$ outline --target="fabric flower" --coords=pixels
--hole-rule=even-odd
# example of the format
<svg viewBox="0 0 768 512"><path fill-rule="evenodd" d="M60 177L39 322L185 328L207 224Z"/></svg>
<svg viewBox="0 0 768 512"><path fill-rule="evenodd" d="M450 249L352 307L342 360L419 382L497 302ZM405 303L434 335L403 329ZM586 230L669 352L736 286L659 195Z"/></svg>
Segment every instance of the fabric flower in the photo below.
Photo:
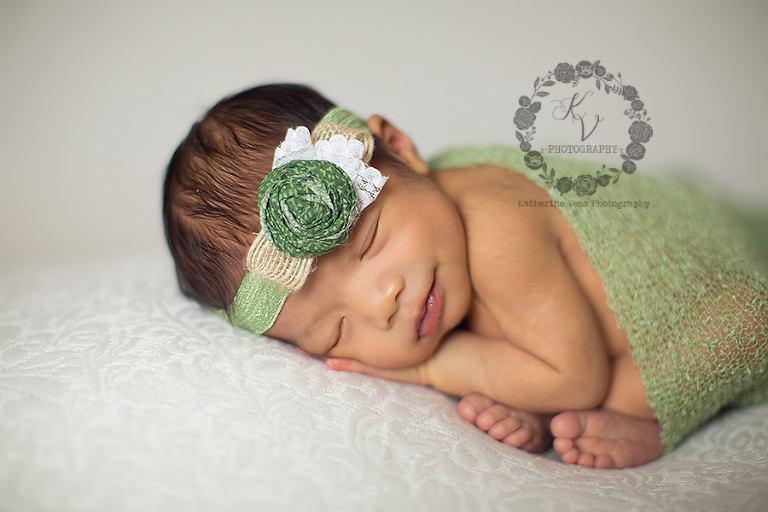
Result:
<svg viewBox="0 0 768 512"><path fill-rule="evenodd" d="M273 169L293 160L327 160L339 166L348 176L354 187L357 198L359 213L369 205L375 199L387 180L377 169L368 166L361 160L366 148L361 141L353 139L349 140L341 135L335 135L329 140L322 140L313 145L309 130L305 127L299 127L295 129L289 129L285 141L276 149Z"/></svg>
<svg viewBox="0 0 768 512"><path fill-rule="evenodd" d="M350 179L339 166L330 162L318 160L293 160L271 171L263 180L259 190L259 207L262 229L273 245L283 253L300 258L316 257L328 252L345 241L356 218L356 195Z"/></svg>
<svg viewBox="0 0 768 512"><path fill-rule="evenodd" d="M387 179L377 169L367 166L362 160L366 145L358 140L350 139L338 134L313 144L308 127L288 129L284 142L276 149L272 171L266 175L259 189L258 203L262 230L273 246L283 253L298 258L313 258L328 252L345 241L361 212L375 200Z"/></svg>
<svg viewBox="0 0 768 512"><path fill-rule="evenodd" d="M299 127L295 129L292 128L288 129L285 140L276 148L273 163L273 169L278 167L286 163L291 160L305 160L314 159L315 153L314 147L311 140L311 136L307 127Z"/></svg>

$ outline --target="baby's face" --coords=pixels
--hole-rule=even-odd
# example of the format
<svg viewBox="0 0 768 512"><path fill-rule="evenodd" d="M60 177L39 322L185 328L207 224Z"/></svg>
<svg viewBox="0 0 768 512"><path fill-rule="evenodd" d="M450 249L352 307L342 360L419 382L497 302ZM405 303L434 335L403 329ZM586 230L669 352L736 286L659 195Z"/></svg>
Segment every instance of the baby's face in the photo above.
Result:
<svg viewBox="0 0 768 512"><path fill-rule="evenodd" d="M466 254L466 242L462 223L453 204L428 178L417 174L403 166L379 169L390 178L376 200L364 212L355 226L346 244L317 259L317 267L300 290L292 292L273 326L266 334L292 343L310 354L354 359L380 368L402 368L424 361L434 352L443 337L463 319L469 306L471 291Z"/></svg>

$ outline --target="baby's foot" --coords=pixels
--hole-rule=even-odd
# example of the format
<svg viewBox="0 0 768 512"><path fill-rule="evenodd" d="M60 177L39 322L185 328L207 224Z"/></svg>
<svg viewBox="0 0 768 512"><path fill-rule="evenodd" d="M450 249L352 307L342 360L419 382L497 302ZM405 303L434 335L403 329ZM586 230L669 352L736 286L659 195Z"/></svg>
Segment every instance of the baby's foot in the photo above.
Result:
<svg viewBox="0 0 768 512"><path fill-rule="evenodd" d="M498 403L481 394L473 393L463 398L458 405L458 411L464 419L477 425L481 430L485 431L493 438L511 446L533 453L541 452L547 449L551 441L547 426L547 420L542 416L510 408L504 404Z"/></svg>
<svg viewBox="0 0 768 512"><path fill-rule="evenodd" d="M660 428L657 421L650 419L642 419L605 409L597 409L586 411L567 411L559 414L552 419L550 427L554 440L554 447L561 454L561 461L586 467L605 468L621 468L641 465L656 459L662 455L664 449L660 437Z"/></svg>

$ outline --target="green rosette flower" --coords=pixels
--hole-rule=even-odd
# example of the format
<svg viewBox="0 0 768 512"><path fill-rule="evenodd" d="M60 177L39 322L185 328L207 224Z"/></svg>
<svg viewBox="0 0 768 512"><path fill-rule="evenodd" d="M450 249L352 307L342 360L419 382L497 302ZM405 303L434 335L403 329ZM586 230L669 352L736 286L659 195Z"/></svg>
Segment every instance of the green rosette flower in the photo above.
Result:
<svg viewBox="0 0 768 512"><path fill-rule="evenodd" d="M259 209L262 228L272 244L283 253L297 258L309 258L323 255L345 241L356 219L356 194L351 180L339 166L329 161L317 160L293 160L271 171L264 179L259 189Z"/></svg>

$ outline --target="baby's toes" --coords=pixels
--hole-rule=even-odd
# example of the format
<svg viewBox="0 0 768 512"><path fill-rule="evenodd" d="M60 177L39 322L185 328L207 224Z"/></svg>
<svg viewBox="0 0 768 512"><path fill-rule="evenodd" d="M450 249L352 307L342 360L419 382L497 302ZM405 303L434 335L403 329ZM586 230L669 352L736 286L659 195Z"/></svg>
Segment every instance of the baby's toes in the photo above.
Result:
<svg viewBox="0 0 768 512"><path fill-rule="evenodd" d="M564 438L555 438L553 444L554 448L560 455L562 462L575 465L580 454L579 450L575 446L572 439Z"/></svg>
<svg viewBox="0 0 768 512"><path fill-rule="evenodd" d="M613 460L610 456L603 454L597 454L594 459L594 467L601 469L612 469L617 467Z"/></svg>
<svg viewBox="0 0 768 512"><path fill-rule="evenodd" d="M595 459L594 455L590 453L586 452L582 452L578 457L576 462L579 466L586 467L590 467L588 468L594 467Z"/></svg>
<svg viewBox="0 0 768 512"><path fill-rule="evenodd" d="M477 393L473 393L466 396L458 403L458 411L461 417L470 422L475 423L479 414L490 407L495 403L492 400L484 395Z"/></svg>
<svg viewBox="0 0 768 512"><path fill-rule="evenodd" d="M569 438L563 438L555 437L553 444L556 451L561 454L564 454L570 451L577 451L574 444L573 440Z"/></svg>
<svg viewBox="0 0 768 512"><path fill-rule="evenodd" d="M508 419L512 419L519 422L518 418L510 418L510 409L505 405L496 403L483 411L476 417L476 425L483 430L489 432L494 427L501 422ZM507 434L511 432L510 430Z"/></svg>
<svg viewBox="0 0 768 512"><path fill-rule="evenodd" d="M503 441L508 444L506 440L509 437L520 431L523 426L523 422L518 418L509 416L502 419L491 426L487 431L490 436L496 440ZM529 429L523 429L526 431Z"/></svg>
<svg viewBox="0 0 768 512"><path fill-rule="evenodd" d="M529 428L521 427L503 438L502 442L508 445L528 451L534 451L534 443L531 442L535 439L533 433Z"/></svg>

